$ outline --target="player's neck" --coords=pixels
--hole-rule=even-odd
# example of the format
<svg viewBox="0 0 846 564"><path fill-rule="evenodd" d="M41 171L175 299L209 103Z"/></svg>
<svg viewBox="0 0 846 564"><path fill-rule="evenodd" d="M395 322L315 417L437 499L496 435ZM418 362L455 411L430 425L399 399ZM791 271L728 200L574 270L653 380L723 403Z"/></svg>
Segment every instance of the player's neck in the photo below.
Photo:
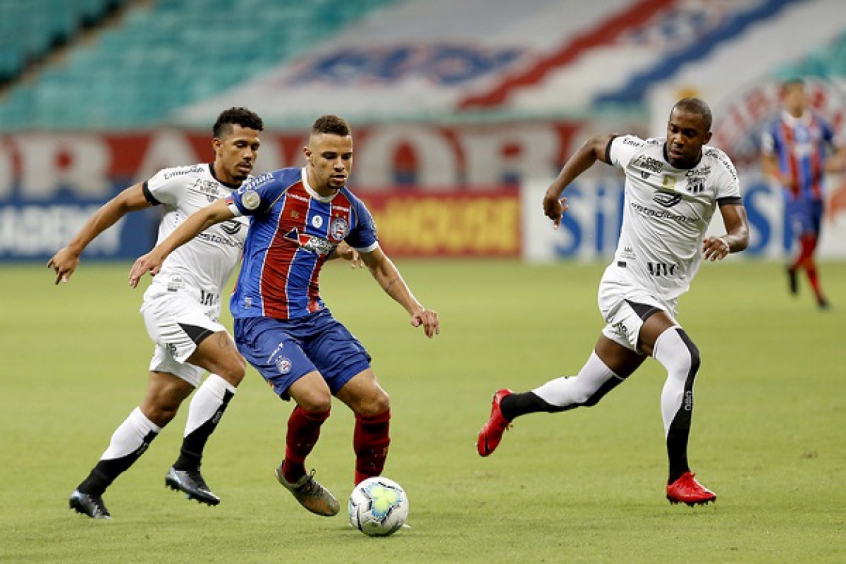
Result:
<svg viewBox="0 0 846 564"><path fill-rule="evenodd" d="M234 178L226 172L221 163L216 160L210 166L210 173L217 181L226 186L233 188L239 188L243 181Z"/></svg>

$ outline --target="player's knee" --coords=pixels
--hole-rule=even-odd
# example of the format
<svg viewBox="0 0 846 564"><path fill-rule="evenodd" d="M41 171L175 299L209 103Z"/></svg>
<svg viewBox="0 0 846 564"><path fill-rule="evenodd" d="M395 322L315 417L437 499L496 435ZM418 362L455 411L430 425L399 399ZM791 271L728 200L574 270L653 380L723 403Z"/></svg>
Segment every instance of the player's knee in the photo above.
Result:
<svg viewBox="0 0 846 564"><path fill-rule="evenodd" d="M332 401L332 397L328 390L310 390L305 393L300 394L295 398L299 406L306 411L316 413L327 411L331 409Z"/></svg>
<svg viewBox="0 0 846 564"><path fill-rule="evenodd" d="M246 361L239 355L236 356L228 361L224 369L220 371L219 375L229 383L236 387L240 384L244 377L246 372Z"/></svg>
<svg viewBox="0 0 846 564"><path fill-rule="evenodd" d="M163 428L176 416L179 407L178 403L174 404L169 402L161 403L145 401L141 408L142 413L153 423L159 427Z"/></svg>
<svg viewBox="0 0 846 564"><path fill-rule="evenodd" d="M370 417L387 412L390 408L390 398L386 392L377 386L377 387L369 391L354 398L352 402L348 402L349 407L358 415L366 417Z"/></svg>

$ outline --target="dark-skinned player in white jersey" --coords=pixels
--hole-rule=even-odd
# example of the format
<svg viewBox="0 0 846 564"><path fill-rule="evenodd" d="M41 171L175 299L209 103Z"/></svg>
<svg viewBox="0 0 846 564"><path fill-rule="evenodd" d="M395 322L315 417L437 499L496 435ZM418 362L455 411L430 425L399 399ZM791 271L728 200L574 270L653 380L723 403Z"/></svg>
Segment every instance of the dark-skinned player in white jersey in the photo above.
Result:
<svg viewBox="0 0 846 564"><path fill-rule="evenodd" d="M598 293L599 307L606 324L587 361L576 375L554 379L524 394L502 388L494 394L490 417L479 433L476 448L482 457L493 453L513 419L532 412L559 412L597 404L605 395L631 376L650 355L668 370L661 396L661 407L669 465L666 495L670 503L705 504L715 500L717 495L700 484L689 468L687 450L692 417L694 381L700 366L699 350L676 319L677 297L686 292L703 258L714 262L748 247L748 225L734 166L722 150L706 146L711 137L712 114L707 104L698 98L684 98L675 104L669 116L666 138L642 139L633 136L601 135L587 140L568 161L544 195L543 211L557 229L568 206L563 190L598 161L622 168L626 175L624 217L616 253L601 280ZM719 208L726 232L719 236L704 236L715 209Z"/></svg>

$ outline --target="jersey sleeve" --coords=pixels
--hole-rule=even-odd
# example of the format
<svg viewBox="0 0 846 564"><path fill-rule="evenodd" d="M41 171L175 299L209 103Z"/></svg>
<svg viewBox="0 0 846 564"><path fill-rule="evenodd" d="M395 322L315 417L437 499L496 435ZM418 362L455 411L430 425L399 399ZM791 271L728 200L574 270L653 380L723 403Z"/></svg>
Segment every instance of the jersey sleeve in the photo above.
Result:
<svg viewBox="0 0 846 564"><path fill-rule="evenodd" d="M231 211L237 216L251 216L269 210L273 203L285 189L272 173L266 173L257 177L251 178L236 191L226 198L227 203Z"/></svg>
<svg viewBox="0 0 846 564"><path fill-rule="evenodd" d="M842 141L839 137L835 132L830 123L826 121L821 119L820 122L821 131L823 139L827 144L835 149L839 149L842 145Z"/></svg>
<svg viewBox="0 0 846 564"><path fill-rule="evenodd" d="M350 231L345 240L353 249L362 252L371 252L379 246L378 241L376 225L371 213L361 201L356 199L352 203L352 209L354 216L354 220L351 226Z"/></svg>
<svg viewBox="0 0 846 564"><path fill-rule="evenodd" d="M146 199L153 205L159 205L161 204L175 206L179 200L184 196L188 183L177 181L185 176L192 167L175 167L163 169L158 172L151 178L142 184L142 188Z"/></svg>
<svg viewBox="0 0 846 564"><path fill-rule="evenodd" d="M632 135L614 136L609 143L606 153L609 160L609 164L625 169L637 153L640 150L645 146L645 142L641 139Z"/></svg>
<svg viewBox="0 0 846 564"><path fill-rule="evenodd" d="M728 156L722 150L715 150L715 154L718 165L717 169L720 173L717 177L718 182L716 196L718 202L723 203L739 203L742 199L739 178L735 166Z"/></svg>
<svg viewBox="0 0 846 564"><path fill-rule="evenodd" d="M775 127L774 123L769 123L764 129L761 134L761 150L764 155L773 155L776 150L776 137L774 131Z"/></svg>

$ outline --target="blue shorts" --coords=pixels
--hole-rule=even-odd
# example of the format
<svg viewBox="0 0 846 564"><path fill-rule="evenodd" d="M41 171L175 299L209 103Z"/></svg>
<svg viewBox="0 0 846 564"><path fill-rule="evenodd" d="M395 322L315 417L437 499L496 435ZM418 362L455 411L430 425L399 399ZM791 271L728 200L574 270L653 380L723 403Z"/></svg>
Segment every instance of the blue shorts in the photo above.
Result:
<svg viewBox="0 0 846 564"><path fill-rule="evenodd" d="M786 200L785 209L786 218L794 238L799 238L804 235L819 235L824 210L824 206L822 200L815 200L802 197L792 200L790 199Z"/></svg>
<svg viewBox="0 0 846 564"><path fill-rule="evenodd" d="M370 368L370 356L361 344L346 327L336 320L327 308L310 315L287 320L265 317L235 318L234 323L234 338L239 351L272 387L282 399L289 400L288 388L298 379L315 370L319 371L334 396L351 378Z"/></svg>

